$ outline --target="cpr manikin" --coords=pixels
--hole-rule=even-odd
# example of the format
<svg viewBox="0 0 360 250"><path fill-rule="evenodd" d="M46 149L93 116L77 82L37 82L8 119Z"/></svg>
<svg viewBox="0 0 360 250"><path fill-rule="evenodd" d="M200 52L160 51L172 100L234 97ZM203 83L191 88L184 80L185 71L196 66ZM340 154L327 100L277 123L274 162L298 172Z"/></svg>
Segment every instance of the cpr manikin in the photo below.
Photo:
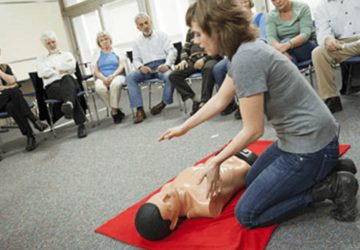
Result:
<svg viewBox="0 0 360 250"><path fill-rule="evenodd" d="M246 174L250 170L250 166L258 156L247 150L239 153L223 162L220 168L221 184L221 191L217 196L210 198L206 198L207 191L206 180L199 185L197 185L201 170L204 168L204 164L189 167L184 170L171 182L164 185L158 194L154 195L144 204L139 208L135 220L135 225L138 232L144 238L152 241L161 240L167 236L175 229L180 217L193 218L205 217L214 218L220 215L224 207L238 190L239 191L244 186Z"/></svg>

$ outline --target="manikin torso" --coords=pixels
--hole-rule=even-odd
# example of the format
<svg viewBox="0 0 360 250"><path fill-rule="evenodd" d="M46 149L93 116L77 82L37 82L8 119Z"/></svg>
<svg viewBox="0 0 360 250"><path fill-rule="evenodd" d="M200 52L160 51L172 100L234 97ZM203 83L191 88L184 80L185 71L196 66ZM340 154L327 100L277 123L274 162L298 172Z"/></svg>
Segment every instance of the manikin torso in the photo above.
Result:
<svg viewBox="0 0 360 250"><path fill-rule="evenodd" d="M147 202L155 204L159 209L163 219L168 219L175 223L174 228L177 223L179 217L195 218L202 217L210 217L214 218L220 215L223 208L235 193L243 187L246 175L250 168L249 164L235 156L233 156L223 162L220 168L221 188L221 192L216 196L212 198L206 198L207 186L206 178L200 185L197 185L201 170L204 168L204 164L187 168L180 173L173 181L164 185L160 191L160 192L151 197Z"/></svg>

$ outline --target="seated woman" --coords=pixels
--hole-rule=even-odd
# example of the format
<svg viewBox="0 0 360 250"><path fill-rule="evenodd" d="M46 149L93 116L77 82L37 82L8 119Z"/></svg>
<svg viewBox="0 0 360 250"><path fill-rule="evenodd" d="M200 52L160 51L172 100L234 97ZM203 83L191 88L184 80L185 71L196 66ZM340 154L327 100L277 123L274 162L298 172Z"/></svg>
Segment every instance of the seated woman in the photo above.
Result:
<svg viewBox="0 0 360 250"><path fill-rule="evenodd" d="M244 185L246 175L250 168L250 165L256 160L257 156L250 151L246 150L230 158L223 162L220 168L220 182L215 183L203 182L199 186L197 182L204 168L204 164L189 167L182 171L173 181L168 183L163 186L160 192L154 195L144 204L138 210L135 221L135 225L138 232L142 237L153 241L162 239L169 235L175 228L179 220L179 217L194 218L205 217L214 218L220 215L224 207L237 191L239 191ZM215 185L220 191L219 195L211 198L206 196L206 191L209 185Z"/></svg>
<svg viewBox="0 0 360 250"><path fill-rule="evenodd" d="M14 120L17 124L22 134L27 137L27 141L26 150L29 151L36 149L36 142L33 131L28 122L28 118L32 122L35 128L40 131L44 131L47 127L47 125L39 121L34 115L31 111L27 103L18 87L19 87L14 76L10 67L6 64L0 64L0 112L7 112ZM0 57L1 55L1 48L0 50Z"/></svg>
<svg viewBox="0 0 360 250"><path fill-rule="evenodd" d="M112 40L108 32L102 31L97 34L96 41L101 50L93 56L92 63L94 71L94 74L96 78L95 83L95 91L103 101L107 107L112 107L111 114L115 124L119 124L125 115L119 108L119 104L122 84L125 83L125 73L124 66L121 60L119 52L112 48Z"/></svg>
<svg viewBox="0 0 360 250"><path fill-rule="evenodd" d="M311 36L315 34L315 29L312 23L310 8L307 4L288 0L272 0L272 2L276 8L269 13L266 20L266 30L267 40L270 45L288 57L294 64L311 59L311 51L318 45L314 42L310 41Z"/></svg>
<svg viewBox="0 0 360 250"><path fill-rule="evenodd" d="M252 20L252 24L259 29L259 35L257 39L267 43L266 38L266 18L265 14L261 13L256 14L251 10L254 6L253 0L235 0L235 2L241 6L243 6L246 11L250 14ZM215 80L218 84L219 88L223 82L228 71L229 63L228 58L224 58L218 63L213 67L213 73ZM235 114L235 119L241 119L240 111L237 108L235 101L232 101L221 113L223 116L231 114L233 111L238 110Z"/></svg>

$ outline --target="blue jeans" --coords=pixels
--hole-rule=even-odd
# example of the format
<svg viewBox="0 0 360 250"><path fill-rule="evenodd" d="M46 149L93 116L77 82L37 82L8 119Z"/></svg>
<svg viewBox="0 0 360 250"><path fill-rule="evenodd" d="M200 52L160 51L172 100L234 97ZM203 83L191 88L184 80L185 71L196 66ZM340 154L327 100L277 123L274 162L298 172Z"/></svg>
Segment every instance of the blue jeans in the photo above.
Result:
<svg viewBox="0 0 360 250"><path fill-rule="evenodd" d="M164 82L163 94L162 101L166 104L171 104L173 101L173 88L169 82L168 77L172 70L170 69L163 73L158 72L154 73L145 74L138 70L131 72L126 78L126 83L128 87L129 94L130 100L130 107L135 108L139 107L143 105L139 83L149 79L158 78ZM165 63L165 60L157 60L144 65L154 71L158 69L159 66Z"/></svg>
<svg viewBox="0 0 360 250"><path fill-rule="evenodd" d="M213 75L219 87L221 86L225 78L228 71L228 70L230 63L228 59L226 58L224 58L216 64L213 68Z"/></svg>
<svg viewBox="0 0 360 250"><path fill-rule="evenodd" d="M311 54L313 49L318 46L317 43L310 41L308 41L301 46L296 48L290 49L286 52L292 57L292 61L295 65L296 64L300 62L306 61L311 59ZM287 38L283 40L279 43L282 44L287 42L292 39L289 38Z"/></svg>
<svg viewBox="0 0 360 250"><path fill-rule="evenodd" d="M299 154L289 153L279 149L277 141L267 148L255 162L246 176L245 184L247 188L237 205L235 209L235 215L240 224L251 229L273 225L283 220L288 216L293 213L304 209L313 203L312 188L315 184L325 179L335 165L338 160L339 154L339 146L338 139L336 136L328 145L319 151L314 153Z"/></svg>
<svg viewBox="0 0 360 250"><path fill-rule="evenodd" d="M230 66L230 63L228 59L226 58L224 58L216 64L213 68L213 75L217 83L219 88L220 88L225 78L227 73ZM235 100L233 99L229 104L235 103L234 102Z"/></svg>

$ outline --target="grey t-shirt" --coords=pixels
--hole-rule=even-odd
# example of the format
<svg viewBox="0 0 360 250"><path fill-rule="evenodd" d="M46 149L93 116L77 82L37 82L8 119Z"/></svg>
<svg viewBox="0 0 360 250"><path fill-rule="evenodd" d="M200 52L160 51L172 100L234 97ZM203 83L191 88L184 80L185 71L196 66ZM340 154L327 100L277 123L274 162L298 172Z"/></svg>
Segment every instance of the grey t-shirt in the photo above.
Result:
<svg viewBox="0 0 360 250"><path fill-rule="evenodd" d="M279 148L285 151L295 153L312 153L320 150L328 144L337 135L338 129L338 125L327 107L307 81L300 73L297 67L287 58L282 54L270 46L260 42L249 42L241 45L235 54L232 59L229 75L233 81L239 98L247 97L264 92L264 111L268 120L272 125L276 132L279 140Z"/></svg>

